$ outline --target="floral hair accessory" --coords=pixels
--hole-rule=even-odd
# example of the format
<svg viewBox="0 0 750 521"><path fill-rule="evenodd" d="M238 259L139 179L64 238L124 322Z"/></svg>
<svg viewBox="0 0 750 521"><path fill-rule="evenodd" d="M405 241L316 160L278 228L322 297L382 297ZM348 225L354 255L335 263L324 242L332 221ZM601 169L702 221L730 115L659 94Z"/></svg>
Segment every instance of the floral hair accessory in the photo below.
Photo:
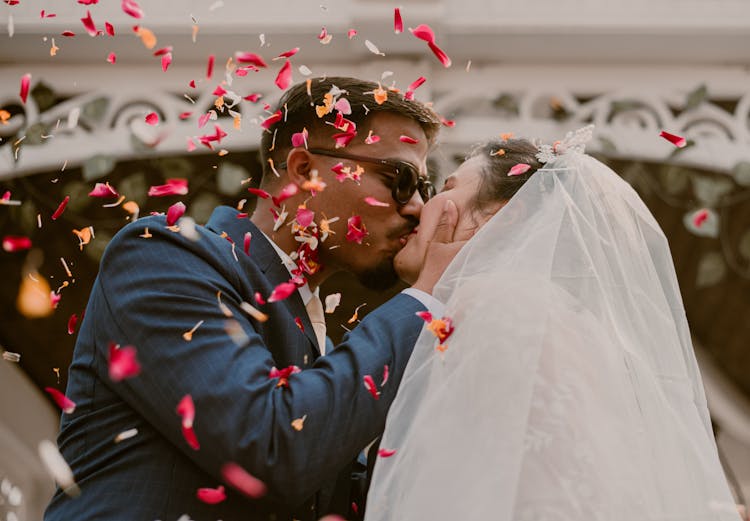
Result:
<svg viewBox="0 0 750 521"><path fill-rule="evenodd" d="M535 155L539 162L544 163L550 162L559 156L571 152L584 153L586 144L590 141L593 135L594 125L592 124L574 131L568 132L563 140L554 142L553 144L537 144L539 152Z"/></svg>

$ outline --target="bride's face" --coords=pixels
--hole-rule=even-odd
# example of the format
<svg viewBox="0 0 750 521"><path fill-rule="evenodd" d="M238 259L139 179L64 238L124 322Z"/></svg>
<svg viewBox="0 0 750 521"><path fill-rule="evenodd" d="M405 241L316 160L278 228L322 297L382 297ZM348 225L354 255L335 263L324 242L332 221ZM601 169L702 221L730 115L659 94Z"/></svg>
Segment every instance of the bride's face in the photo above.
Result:
<svg viewBox="0 0 750 521"><path fill-rule="evenodd" d="M394 266L397 273L402 280L410 284L415 282L422 268L429 241L433 236L440 218L445 199L451 199L455 204L458 210L458 220L453 240L465 240L471 237L480 226L487 222L497 209L479 212L473 209L471 203L476 193L480 183L480 173L484 158L480 156L475 156L466 161L452 174L447 178L441 192L427 202L422 210L419 225L407 238L405 245L396 256L394 260Z"/></svg>

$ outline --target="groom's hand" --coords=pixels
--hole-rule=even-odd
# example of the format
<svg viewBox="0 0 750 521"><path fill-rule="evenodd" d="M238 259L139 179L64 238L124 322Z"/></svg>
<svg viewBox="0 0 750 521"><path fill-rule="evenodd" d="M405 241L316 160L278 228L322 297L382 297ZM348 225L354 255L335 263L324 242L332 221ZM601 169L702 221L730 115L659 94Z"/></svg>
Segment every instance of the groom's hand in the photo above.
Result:
<svg viewBox="0 0 750 521"><path fill-rule="evenodd" d="M431 294L435 285L447 267L461 248L467 242L467 238L454 237L458 220L458 211L454 202L446 198L442 213L433 235L429 241L422 270L412 287Z"/></svg>

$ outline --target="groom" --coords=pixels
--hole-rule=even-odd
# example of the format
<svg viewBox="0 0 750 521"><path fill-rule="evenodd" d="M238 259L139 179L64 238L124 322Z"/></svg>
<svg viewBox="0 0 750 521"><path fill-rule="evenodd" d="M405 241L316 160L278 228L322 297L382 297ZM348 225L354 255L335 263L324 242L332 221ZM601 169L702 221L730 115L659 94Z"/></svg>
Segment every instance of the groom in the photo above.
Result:
<svg viewBox="0 0 750 521"><path fill-rule="evenodd" d="M426 106L367 81L336 77L295 85L282 97L275 112L265 122L261 153L265 169L256 210L250 218L229 207L219 207L194 237L167 224L164 216L151 216L129 224L115 236L104 255L75 348L66 395L78 405L73 413L63 415L58 443L81 491L75 499L59 489L46 512L45 520L176 520L185 514L195 520L314 520L331 511L345 514L349 504L348 468L359 452L379 434L423 321L414 313L436 305L429 293L460 244L452 242L456 208L447 206L418 282L371 313L337 346L325 345L324 321L317 287L332 273L347 269L369 287L388 287L397 280L391 262L417 224L430 187L426 181L426 156L440 125L436 117ZM118 363L134 353L137 361L124 368Z"/></svg>

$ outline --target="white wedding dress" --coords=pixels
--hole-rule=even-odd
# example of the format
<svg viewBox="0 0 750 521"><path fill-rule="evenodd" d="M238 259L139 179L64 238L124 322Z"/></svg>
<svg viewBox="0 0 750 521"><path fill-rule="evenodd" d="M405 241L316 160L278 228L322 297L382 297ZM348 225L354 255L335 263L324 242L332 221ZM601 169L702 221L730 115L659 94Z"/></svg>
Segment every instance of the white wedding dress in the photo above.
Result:
<svg viewBox="0 0 750 521"><path fill-rule="evenodd" d="M396 453L378 458L367 503L366 521L396 520L601 521L699 521L739 519L717 455L707 407L667 241L655 220L632 188L603 164L582 153L581 136L574 136L561 146L567 153L552 157L461 251L435 289L455 327L444 352L436 350L437 340L426 328L420 336L388 418L381 446Z"/></svg>

